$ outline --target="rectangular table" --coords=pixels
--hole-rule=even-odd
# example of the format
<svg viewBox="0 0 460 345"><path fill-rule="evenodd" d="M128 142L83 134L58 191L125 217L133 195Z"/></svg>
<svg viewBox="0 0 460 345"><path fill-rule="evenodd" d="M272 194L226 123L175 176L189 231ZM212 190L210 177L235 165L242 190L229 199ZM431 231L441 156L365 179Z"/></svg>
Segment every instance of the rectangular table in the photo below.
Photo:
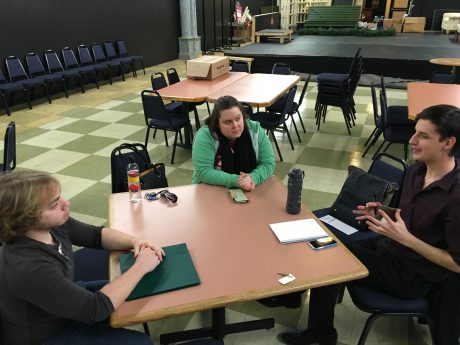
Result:
<svg viewBox="0 0 460 345"><path fill-rule="evenodd" d="M454 84L441 84L417 82L410 82L407 86L408 110L408 118L414 120L416 115L426 108L433 105L444 104L452 105L460 108L460 85Z"/></svg>
<svg viewBox="0 0 460 345"><path fill-rule="evenodd" d="M201 184L175 187L169 189L178 196L177 205L171 205L163 198L157 201L130 204L127 193L112 194L109 200L109 222L110 226L140 238L148 239L161 246L171 245L186 242L201 281L201 285L124 303L111 315L111 326L118 327L145 322L182 314L211 309L223 311L222 307L232 303L253 300L361 278L367 276L367 270L342 244L326 250L314 251L306 243L280 244L268 226L272 223L315 217L304 205L298 215L287 214L285 210L287 190L277 177L272 177L247 195L250 201L245 204L235 204L224 187ZM225 334L236 331L229 325L223 325L225 316L221 314L207 334L222 339ZM110 258L110 280L115 279L119 274L119 252L113 252ZM280 285L278 272L292 273L297 279L286 285ZM257 328L273 328L273 319L270 325Z"/></svg>
<svg viewBox="0 0 460 345"><path fill-rule="evenodd" d="M242 102L248 104L253 107L264 107L272 105L279 97L288 92L291 87L300 81L300 77L296 75L261 74L249 74L243 78L215 91L207 96L207 100L210 102L216 102L219 97L226 95L230 95Z"/></svg>
<svg viewBox="0 0 460 345"><path fill-rule="evenodd" d="M291 29L286 29L288 30L282 29L262 29L264 30L257 31L255 32L256 42L260 44L260 37L263 36L271 38L279 38L281 44L283 44L285 38L289 39L290 42L292 39L293 30Z"/></svg>

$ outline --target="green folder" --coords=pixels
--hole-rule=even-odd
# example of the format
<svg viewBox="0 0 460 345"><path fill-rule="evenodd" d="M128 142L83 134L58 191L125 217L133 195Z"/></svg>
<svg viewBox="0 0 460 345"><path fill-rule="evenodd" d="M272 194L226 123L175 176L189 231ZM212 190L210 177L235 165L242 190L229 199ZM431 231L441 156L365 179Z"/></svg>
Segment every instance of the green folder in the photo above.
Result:
<svg viewBox="0 0 460 345"><path fill-rule="evenodd" d="M187 287L199 285L200 281L186 244L182 243L180 244L163 247L165 254L163 260L153 271L146 274L137 285L128 297L128 301L175 290L182 289ZM124 273L134 264L135 260L132 253L127 253L120 256L120 264L121 272Z"/></svg>

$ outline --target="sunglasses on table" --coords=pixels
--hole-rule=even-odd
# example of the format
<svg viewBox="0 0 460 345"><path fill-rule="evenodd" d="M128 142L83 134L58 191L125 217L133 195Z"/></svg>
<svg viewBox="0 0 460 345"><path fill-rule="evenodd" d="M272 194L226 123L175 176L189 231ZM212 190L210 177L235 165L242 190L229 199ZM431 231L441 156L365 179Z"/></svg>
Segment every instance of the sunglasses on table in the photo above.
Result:
<svg viewBox="0 0 460 345"><path fill-rule="evenodd" d="M166 189L158 192L146 192L144 196L146 200L157 200L161 197L163 197L167 199L170 203L174 204L177 202L178 198L176 194L169 192L170 191Z"/></svg>

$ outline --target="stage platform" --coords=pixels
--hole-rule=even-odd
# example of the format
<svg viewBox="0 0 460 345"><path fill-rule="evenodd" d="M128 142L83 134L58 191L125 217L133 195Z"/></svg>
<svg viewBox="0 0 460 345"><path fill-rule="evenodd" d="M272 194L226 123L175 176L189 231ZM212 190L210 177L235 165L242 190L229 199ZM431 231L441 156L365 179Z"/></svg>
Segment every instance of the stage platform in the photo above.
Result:
<svg viewBox="0 0 460 345"><path fill-rule="evenodd" d="M433 58L446 57L460 58L460 42L454 41L454 36L439 32L426 32L424 33L400 33L392 37L323 36L296 36L290 43L280 44L279 40L252 44L235 49L225 54L234 56L253 57L252 72L270 73L274 62L284 62L289 64L294 71L316 74L323 72L345 73L357 49L361 46L364 63L364 73L398 78L417 79L430 79L432 71L450 71L449 67L430 64L429 60Z"/></svg>

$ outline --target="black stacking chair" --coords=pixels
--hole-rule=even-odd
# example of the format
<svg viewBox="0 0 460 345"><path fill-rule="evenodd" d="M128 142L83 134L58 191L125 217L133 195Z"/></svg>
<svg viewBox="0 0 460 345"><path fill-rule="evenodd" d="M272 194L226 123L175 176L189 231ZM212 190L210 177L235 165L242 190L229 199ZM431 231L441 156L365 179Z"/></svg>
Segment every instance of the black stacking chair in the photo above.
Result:
<svg viewBox="0 0 460 345"><path fill-rule="evenodd" d="M73 51L70 47L64 47L62 50L63 59L67 72L77 72L83 80L84 75L90 75L93 79L94 83L99 90L99 85L96 71L94 67L90 66L80 66L77 60ZM82 88L83 91L83 85Z"/></svg>
<svg viewBox="0 0 460 345"><path fill-rule="evenodd" d="M151 82L153 91L157 91L163 88L168 86L168 85L165 78L163 73L162 72L158 72L151 75ZM171 102L165 105L165 106L168 113L172 113L181 114L182 112L182 102Z"/></svg>
<svg viewBox="0 0 460 345"><path fill-rule="evenodd" d="M16 131L15 122L11 121L7 126L4 137L4 141L3 160L2 164L0 164L0 171L5 172L14 170L16 166Z"/></svg>
<svg viewBox="0 0 460 345"><path fill-rule="evenodd" d="M39 57L36 53L32 52L27 54L25 58L27 64L29 75L33 78L38 78L42 79L46 82L48 89L48 93L51 94L51 89L52 83L56 81L62 83L63 90L65 94L66 98L68 98L67 86L65 79L61 74L57 73L47 73Z"/></svg>
<svg viewBox="0 0 460 345"><path fill-rule="evenodd" d="M276 74L289 75L291 74L291 70L289 65L284 63L278 62L274 64L272 68L272 74Z"/></svg>
<svg viewBox="0 0 460 345"><path fill-rule="evenodd" d="M167 70L167 75L168 81L170 85L181 81L178 74L175 68L170 68L168 69ZM197 115L197 111L196 107L205 103L207 107L208 115L210 115L210 109L209 105L207 101L203 102L188 102L189 112L194 111L196 117ZM200 124L198 120L198 125L197 130L200 126Z"/></svg>
<svg viewBox="0 0 460 345"><path fill-rule="evenodd" d="M293 86L289 91L288 95L285 98L285 103L282 112L280 113L268 111L262 112L257 112L252 115L252 119L259 122L262 128L263 128L270 132L274 141L280 160L280 161L284 161L283 160L278 143L274 134L274 130L282 130L287 134L290 145L293 151L294 148L290 134L287 126L286 121L289 117L289 112L292 108L297 87Z"/></svg>
<svg viewBox="0 0 460 345"><path fill-rule="evenodd" d="M145 141L145 147L147 148L149 137L150 128L175 132L171 162L171 164L174 164L175 151L176 149L178 136L181 129L187 126L191 126L189 118L185 117L181 114L169 113L166 108L161 97L158 92L149 90L144 90L141 94L144 113L147 129ZM167 138L165 138L165 139L167 143Z"/></svg>
<svg viewBox="0 0 460 345"><path fill-rule="evenodd" d="M318 92L315 106L316 114L316 121L318 130L320 129L321 119L324 123L328 106L335 106L341 108L348 133L351 134L350 128L355 125L354 121L356 112L354 106L355 103L353 97L363 69L362 59L360 53L361 49L359 48L352 61L348 73L344 74L336 73L320 73L317 78L318 88Z"/></svg>
<svg viewBox="0 0 460 345"><path fill-rule="evenodd" d="M385 316L395 316L420 317L428 322L433 345L435 342L433 332L433 325L429 301L425 298L409 299L398 298L372 289L362 285L358 281L355 283L348 284L347 288L354 304L361 310L371 314L367 320L357 345L364 345L374 321L379 318Z"/></svg>
<svg viewBox="0 0 460 345"><path fill-rule="evenodd" d="M133 60L128 57L119 57L116 52L114 47L111 41L108 41L104 42L104 47L107 58L110 61L115 61L120 63L123 69L127 65L129 70L130 69L135 79L137 76L134 66L134 64Z"/></svg>
<svg viewBox="0 0 460 345"><path fill-rule="evenodd" d="M123 81L125 81L124 71L123 70L123 66L126 64L119 60L112 60L108 61L103 50L101 45L98 43L92 43L91 47L96 65L104 65L108 67L110 71L115 70L113 71L118 71L121 76Z"/></svg>
<svg viewBox="0 0 460 345"><path fill-rule="evenodd" d="M129 54L125 43L123 40L119 40L116 42L117 44L119 55L121 57L126 57L130 58L133 62L133 64L137 61L141 63L142 68L144 72L144 74L146 74L144 66L143 57L144 56L130 55Z"/></svg>
<svg viewBox="0 0 460 345"><path fill-rule="evenodd" d="M69 71L64 70L63 66L57 55L54 51L49 49L45 51L44 55L48 70L50 74L55 74L59 75L64 79L65 85L65 89L67 90L69 86L69 80L72 78L76 78L82 92L85 93L84 86L83 88L82 78L78 70L67 70Z"/></svg>
<svg viewBox="0 0 460 345"><path fill-rule="evenodd" d="M17 91L23 91L25 98L28 103L29 108L31 108L30 100L29 99L27 90L21 82L8 83L3 73L0 68L0 96L6 112L8 116L11 116L11 112L9 108L8 97L11 94L11 100L13 100L14 93Z"/></svg>
<svg viewBox="0 0 460 345"><path fill-rule="evenodd" d="M89 50L85 45L79 45L77 48L78 53L81 65L85 67L89 67L93 68L96 73L101 72L106 73L110 84L112 85L112 80L109 66L106 64L100 63L96 63L94 62Z"/></svg>
<svg viewBox="0 0 460 345"><path fill-rule="evenodd" d="M391 145L395 143L404 145L404 159L407 160L408 154L408 147L409 141L415 132L415 122L409 119L408 118L408 110L407 106L388 106L387 103L386 89L383 76L381 78L381 86L380 101L383 123L383 134L384 140L377 150L374 154L373 159L374 159L386 142L387 144L382 152L386 152Z"/></svg>
<svg viewBox="0 0 460 345"><path fill-rule="evenodd" d="M433 72L430 81L430 83L447 84L453 84L455 83L455 79L453 75L451 74L443 73L439 73Z"/></svg>
<svg viewBox="0 0 460 345"><path fill-rule="evenodd" d="M232 66L232 72L243 72L250 73L249 68L248 62L239 60L235 61L234 61L231 66Z"/></svg>
<svg viewBox="0 0 460 345"><path fill-rule="evenodd" d="M367 153L371 146L373 146L383 132L383 120L381 115L379 115L378 104L377 98L376 89L374 84L371 84L371 92L373 108L373 115L374 119L375 127L373 131L368 138L364 145L366 149L362 155L363 158Z"/></svg>
<svg viewBox="0 0 460 345"><path fill-rule="evenodd" d="M34 87L39 86L43 87L49 103L51 103L51 99L49 95L48 88L45 80L41 78L29 78L21 62L17 57L13 56L6 57L6 64L11 83L18 82L22 84L27 90L28 98L30 100L32 95L32 91ZM31 109L31 104L29 101L29 106Z"/></svg>

